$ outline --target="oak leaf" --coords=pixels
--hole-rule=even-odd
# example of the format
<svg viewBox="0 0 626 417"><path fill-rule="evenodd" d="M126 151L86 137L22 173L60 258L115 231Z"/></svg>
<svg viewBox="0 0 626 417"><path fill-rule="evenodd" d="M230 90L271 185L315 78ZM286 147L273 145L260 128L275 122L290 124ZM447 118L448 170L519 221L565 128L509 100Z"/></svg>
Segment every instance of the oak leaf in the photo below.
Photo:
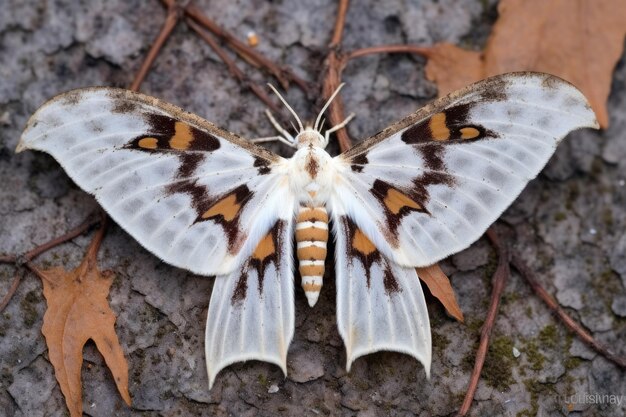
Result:
<svg viewBox="0 0 626 417"><path fill-rule="evenodd" d="M114 329L116 317L111 310L107 300L113 277L111 273L100 273L97 267L97 252L103 236L103 226L93 240L81 264L71 272L59 267L36 271L42 279L44 295L47 302L47 309L44 316L42 331L45 337L50 361L72 417L82 417L82 407L81 369L83 360L82 349L89 339L93 340L112 373L119 392L129 406L131 401L128 389L128 365Z"/></svg>
<svg viewBox="0 0 626 417"><path fill-rule="evenodd" d="M458 321L463 322L464 320L463 314L459 306L453 289L447 276L441 269L437 263L428 267L416 268L418 276L426 285L433 296L437 298L443 305L447 312Z"/></svg>
<svg viewBox="0 0 626 417"><path fill-rule="evenodd" d="M606 103L610 90L613 70L621 56L626 32L626 0L502 0L498 5L499 17L493 28L483 52L468 51L449 44L436 44L428 54L429 61L426 67L426 77L437 83L440 97L467 84L490 76L513 71L536 71L550 73L565 79L577 86L589 100L602 127L606 128L609 123Z"/></svg>

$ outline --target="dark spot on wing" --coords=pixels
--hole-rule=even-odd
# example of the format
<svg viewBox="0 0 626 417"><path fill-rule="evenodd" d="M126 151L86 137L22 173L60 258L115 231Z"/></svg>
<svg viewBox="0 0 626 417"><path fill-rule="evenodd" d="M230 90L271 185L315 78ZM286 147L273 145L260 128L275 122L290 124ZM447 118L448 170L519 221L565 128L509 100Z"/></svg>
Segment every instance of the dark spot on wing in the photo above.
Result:
<svg viewBox="0 0 626 417"><path fill-rule="evenodd" d="M352 171L356 172L360 172L359 173L363 171L364 167L368 162L367 156L367 152L366 152L359 154L352 158L351 161L352 162L351 167Z"/></svg>
<svg viewBox="0 0 626 417"><path fill-rule="evenodd" d="M75 90L66 93L62 95L61 100L62 98L62 104L68 106L72 106L78 104L83 97L83 91L81 90Z"/></svg>
<svg viewBox="0 0 626 417"><path fill-rule="evenodd" d="M258 156L255 156L255 158L253 166L257 168L258 170L258 174L261 175L265 175L271 172L271 170L269 161Z"/></svg>
<svg viewBox="0 0 626 417"><path fill-rule="evenodd" d="M113 107L111 111L114 113L123 114L134 113L138 106L137 103L133 102L129 100L117 98L115 99Z"/></svg>
<svg viewBox="0 0 626 417"><path fill-rule="evenodd" d="M469 117L469 113L472 107L481 102L472 102L452 106L438 113L432 115L428 118L410 127L403 132L401 137L404 142L411 145L419 145L431 143L438 143L443 145L463 143L468 143L487 138L493 138L498 137L496 133L478 124L470 122Z"/></svg>
<svg viewBox="0 0 626 417"><path fill-rule="evenodd" d="M401 292L401 289L396 278L395 278L388 263L387 264L384 272L383 283L387 295L391 295L392 293Z"/></svg>
<svg viewBox="0 0 626 417"><path fill-rule="evenodd" d="M239 302L243 301L246 297L248 284L247 283L247 274L242 267L242 272L238 280L232 295L231 298L231 304L234 305ZM226 279L226 277L218 277L215 279Z"/></svg>

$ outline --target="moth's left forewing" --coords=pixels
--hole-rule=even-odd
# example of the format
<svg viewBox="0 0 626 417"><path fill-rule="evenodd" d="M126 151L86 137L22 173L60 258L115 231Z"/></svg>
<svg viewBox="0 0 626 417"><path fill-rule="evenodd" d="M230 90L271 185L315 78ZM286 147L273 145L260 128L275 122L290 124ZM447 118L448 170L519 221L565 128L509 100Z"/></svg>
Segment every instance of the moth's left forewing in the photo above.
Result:
<svg viewBox="0 0 626 417"><path fill-rule="evenodd" d="M335 212L333 216L334 230L336 241L337 325L346 348L347 369L349 370L353 361L363 355L380 351L394 351L411 355L423 364L426 374L430 374L431 354L431 335L427 308L419 279L414 268L403 267L394 262L381 253L363 231L348 217Z"/></svg>
<svg viewBox="0 0 626 417"><path fill-rule="evenodd" d="M293 241L294 230L293 221L293 201L284 201L285 207L282 218L276 222L267 235L262 238L249 258L238 268L230 274L216 277L210 302L206 326L205 345L209 384L211 388L219 371L234 363L252 360L269 362L277 365L287 374L286 362L287 352L294 333Z"/></svg>
<svg viewBox="0 0 626 417"><path fill-rule="evenodd" d="M434 102L335 159L338 172L333 204L342 212L352 217L360 228L366 231L380 250L400 264L407 266L426 266L465 248L482 235L488 226L499 217L526 185L543 168L563 137L572 130L584 127L598 127L595 116L581 92L569 83L549 75L534 73L513 73L487 79Z"/></svg>

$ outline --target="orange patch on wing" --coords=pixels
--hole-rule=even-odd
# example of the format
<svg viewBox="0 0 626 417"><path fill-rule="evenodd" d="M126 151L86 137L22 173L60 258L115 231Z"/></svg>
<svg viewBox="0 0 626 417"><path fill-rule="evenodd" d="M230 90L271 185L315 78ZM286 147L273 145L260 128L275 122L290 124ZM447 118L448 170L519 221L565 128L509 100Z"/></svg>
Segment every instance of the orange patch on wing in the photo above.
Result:
<svg viewBox="0 0 626 417"><path fill-rule="evenodd" d="M478 129L471 127L460 128L461 135L461 139L472 139L478 137L480 133Z"/></svg>
<svg viewBox="0 0 626 417"><path fill-rule="evenodd" d="M355 233L352 240L352 247L363 255L367 256L376 251L376 247L374 245L363 233L360 229L356 229Z"/></svg>
<svg viewBox="0 0 626 417"><path fill-rule="evenodd" d="M387 192L387 194L384 200L384 203L389 210L394 214L398 214L403 207L408 207L416 209L422 209L421 205L417 203L408 197L404 194L393 188L390 188Z"/></svg>
<svg viewBox="0 0 626 417"><path fill-rule="evenodd" d="M193 136L192 131L190 126L182 122L175 122L175 133L173 137L169 140L169 144L172 149L180 150L184 150L188 149L190 145L193 140Z"/></svg>
<svg viewBox="0 0 626 417"><path fill-rule="evenodd" d="M267 234L259 243L253 253L252 258L262 261L266 258L274 254L276 249L275 247L273 238L271 234Z"/></svg>
<svg viewBox="0 0 626 417"><path fill-rule="evenodd" d="M440 141L444 141L450 139L450 131L446 123L446 117L445 113L437 113L430 118L429 126L434 140Z"/></svg>
<svg viewBox="0 0 626 417"><path fill-rule="evenodd" d="M241 205L237 202L237 198L235 194L230 194L216 203L203 214L201 218L205 219L220 215L224 218L225 221L232 221L237 215L241 207Z"/></svg>
<svg viewBox="0 0 626 417"><path fill-rule="evenodd" d="M138 146L143 149L156 149L158 144L158 139L157 139L153 137L147 137L139 140L137 143Z"/></svg>

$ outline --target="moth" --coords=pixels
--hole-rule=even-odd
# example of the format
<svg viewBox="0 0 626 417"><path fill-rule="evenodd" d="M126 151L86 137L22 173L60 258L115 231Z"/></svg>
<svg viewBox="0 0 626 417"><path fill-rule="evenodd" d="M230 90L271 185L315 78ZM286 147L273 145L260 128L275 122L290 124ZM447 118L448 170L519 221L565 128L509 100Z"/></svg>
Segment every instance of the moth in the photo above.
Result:
<svg viewBox="0 0 626 417"><path fill-rule="evenodd" d="M545 165L562 138L570 131L584 127L599 128L593 112L580 90L557 77L538 73L512 73L486 79L429 104L334 158L325 151L331 133L344 126L346 122L322 132L320 121L325 105L313 126L304 126L290 107L299 127L294 137L271 118L281 135L278 139L297 149L291 159L282 157L179 108L143 94L115 88L89 88L70 91L46 102L30 119L16 150L34 149L50 153L81 188L93 195L113 219L142 245L165 262L198 274L216 277L208 310L205 345L210 388L220 370L233 363L255 359L276 364L286 373L287 352L294 333L294 257L298 262L301 284L311 307L315 304L322 287L330 225L335 241L337 324L345 345L348 371L355 358L381 350L404 352L421 362L429 376L431 359L431 334L424 296L415 267L425 267L469 246L483 234Z"/></svg>

